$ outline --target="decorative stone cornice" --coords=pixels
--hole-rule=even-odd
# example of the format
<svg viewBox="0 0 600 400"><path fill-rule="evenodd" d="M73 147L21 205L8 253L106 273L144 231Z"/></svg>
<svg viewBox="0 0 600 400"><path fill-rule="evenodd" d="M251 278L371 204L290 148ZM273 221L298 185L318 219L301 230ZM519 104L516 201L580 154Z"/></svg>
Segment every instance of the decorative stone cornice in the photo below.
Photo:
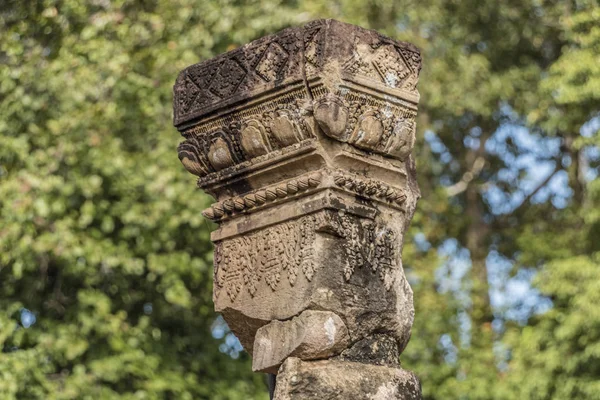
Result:
<svg viewBox="0 0 600 400"><path fill-rule="evenodd" d="M214 303L248 352L255 350L255 369L274 373L285 358L293 356L306 360L332 357L364 340L373 344L383 336L401 352L408 342L414 315L412 292L402 269L402 241L419 197L411 152L415 142L415 120L419 96L416 86L421 65L420 52L411 44L392 40L373 31L331 20L318 20L301 27L287 29L181 71L174 88L174 123L185 138L177 150L184 167L198 178L197 185L216 199L202 214L220 225L211 235L215 244ZM331 327L305 332L303 327L331 320ZM287 345L267 353L274 341L284 341ZM326 333L339 328L346 332L342 336ZM348 354L360 354L359 350L348 350Z"/></svg>
<svg viewBox="0 0 600 400"><path fill-rule="evenodd" d="M189 172L202 177L220 172L224 173L239 165L266 159L276 159L283 149L306 140L316 140L316 128L329 137L360 149L404 160L414 145L416 106L419 96L415 88L421 66L418 50L410 44L391 40L372 31L360 30L333 20L320 20L299 28L292 28L256 41L203 63L190 66L180 73L174 88L174 123L186 138L179 148L180 159Z"/></svg>
<svg viewBox="0 0 600 400"><path fill-rule="evenodd" d="M410 43L395 41L376 32L362 29L333 20L317 20L299 28L290 28L262 38L205 62L193 65L183 70L178 77L174 89L174 123L180 130L200 119L217 118L230 112L233 107L243 103L250 107L266 102L278 96L276 92L284 87L293 98L294 92L307 90L314 91L322 86L330 87L344 81L344 86L360 88L362 92L370 92L381 98L387 94L397 97L390 102L405 104L415 110L419 99L416 85L421 67L421 58L418 49ZM315 98L320 97L317 93L312 93Z"/></svg>

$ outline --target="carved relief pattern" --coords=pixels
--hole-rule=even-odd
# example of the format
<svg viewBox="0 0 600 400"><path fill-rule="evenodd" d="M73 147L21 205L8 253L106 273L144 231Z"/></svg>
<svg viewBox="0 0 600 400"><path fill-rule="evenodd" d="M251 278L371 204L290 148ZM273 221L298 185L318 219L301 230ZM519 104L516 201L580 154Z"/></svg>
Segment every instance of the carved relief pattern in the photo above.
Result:
<svg viewBox="0 0 600 400"><path fill-rule="evenodd" d="M286 271L289 283L293 286L296 282L299 268L309 282L313 277L317 267L314 258L315 223L316 219L315 215L310 215L272 227L267 228L248 235L215 243L215 263L214 278L217 296L220 289L224 288L230 299L234 301L244 286L251 296L255 295L260 281L264 278L266 284L275 292Z"/></svg>
<svg viewBox="0 0 600 400"><path fill-rule="evenodd" d="M260 282L263 278L272 291L276 291L282 279L286 278L293 287L296 283L300 270L308 282L312 280L318 269L318 264L315 258L314 246L317 232L328 232L344 240L345 262L342 273L348 282L358 268L369 268L372 272L377 274L388 291L395 281L393 272L398 267L397 238L393 230L386 226L371 221L346 214L330 213L317 213L261 230L244 236L215 243L215 259L214 280L216 288L216 296L223 288L233 303L244 287L252 297L256 295Z"/></svg>
<svg viewBox="0 0 600 400"><path fill-rule="evenodd" d="M359 75L382 83L391 88L398 88L410 91L415 91L421 64L420 54L403 47L381 42L370 45L363 43L357 38L355 42L356 51L352 55L343 65L344 70L354 75Z"/></svg>
<svg viewBox="0 0 600 400"><path fill-rule="evenodd" d="M325 134L337 140L349 143L359 148L395 157L404 160L410 153L414 145L416 125L415 121L416 113L403 107L376 99L367 95L350 92L343 97L329 93L323 94L315 103L315 119Z"/></svg>
<svg viewBox="0 0 600 400"><path fill-rule="evenodd" d="M271 152L288 147L314 137L312 130L307 122L304 110L302 106L303 100L289 96L280 98L276 101L255 109L256 114L247 114L235 118L221 119L218 124L212 124L212 130L206 126L196 127L184 133L187 139L178 147L179 157L186 169L190 172L201 177L249 160L266 155Z"/></svg>
<svg viewBox="0 0 600 400"><path fill-rule="evenodd" d="M347 35L348 31L340 26L333 28L325 21L314 21L301 28L284 30L276 35L265 37L215 58L186 68L178 77L174 90L175 119L177 125L192 118L199 113L205 114L215 109L228 100L266 86L270 87L285 80L302 80L306 76L318 75L324 66L324 42L330 37L343 36L337 40L350 39ZM343 57L348 57L342 64L345 71L391 87L416 92L416 85L421 67L421 56L415 48L405 43L397 42L373 32L363 31L356 31L351 34L354 38L353 46L348 46ZM333 56L341 56L340 52L333 50Z"/></svg>
<svg viewBox="0 0 600 400"><path fill-rule="evenodd" d="M188 171L196 175L205 175L231 166L241 161L239 142L229 129L221 129L202 136L194 136L190 137L180 144L178 148L178 154L180 160Z"/></svg>
<svg viewBox="0 0 600 400"><path fill-rule="evenodd" d="M274 80L277 76L289 57L289 55L285 49L281 45L276 42L271 42L261 57L259 62L255 68L258 75L268 82Z"/></svg>
<svg viewBox="0 0 600 400"><path fill-rule="evenodd" d="M230 59L226 59L221 65L218 72L209 84L209 91L218 97L223 98L232 95L246 75L246 71L234 57Z"/></svg>
<svg viewBox="0 0 600 400"><path fill-rule="evenodd" d="M403 271L401 253L403 232L413 214L418 192L411 163L406 162L415 144L416 113L419 96L416 87L422 60L415 46L388 38L375 32L332 20L322 20L278 32L211 59L189 67L180 73L174 87L174 124L183 137L177 153L186 170L197 176L197 185L217 200L201 214L220 225L210 236L214 244L214 303L248 351L257 343L258 328L274 319L286 321L306 311L328 310L339 314L350 341L344 346L381 331L396 339L400 348L407 342L414 313L411 290Z"/></svg>
<svg viewBox="0 0 600 400"><path fill-rule="evenodd" d="M369 179L363 179L339 173L334 178L334 183L338 186L368 198L376 198L381 201L385 201L396 204L401 206L405 203L407 196L401 189L394 188L380 181Z"/></svg>
<svg viewBox="0 0 600 400"><path fill-rule="evenodd" d="M300 226L301 232L301 247L300 256L302 260L301 266L304 276L310 281L311 281L316 271L317 267L315 259L314 248L313 244L315 239L315 224L314 218L307 220L307 223Z"/></svg>
<svg viewBox="0 0 600 400"><path fill-rule="evenodd" d="M298 273L298 267L302 262L302 233L291 224L284 224L276 227L279 234L280 242L281 246L280 251L282 270L287 271L289 281L292 286L295 284Z"/></svg>
<svg viewBox="0 0 600 400"><path fill-rule="evenodd" d="M363 94L349 92L343 97L331 94L323 94L314 103L312 116L307 112L304 98L283 98L276 102L256 109L257 113L234 119L224 119L211 130L205 126L195 128L185 133L187 139L178 147L179 157L186 169L190 172L201 177L246 161L251 160L315 137L307 118L313 117L326 135L340 141L349 143L364 150L372 151L404 160L411 152L415 142L415 112Z"/></svg>
<svg viewBox="0 0 600 400"><path fill-rule="evenodd" d="M274 203L316 187L321 183L321 176L318 172L304 176L262 189L250 192L240 197L229 198L214 204L209 208L204 210L202 213L206 218L217 221L234 214L238 214L263 205L269 203Z"/></svg>
<svg viewBox="0 0 600 400"><path fill-rule="evenodd" d="M311 131L305 119L302 114L302 108L296 104L290 105L286 105L280 104L273 110L263 114L264 123L272 143L275 142L273 147L278 148L283 148L314 136Z"/></svg>
<svg viewBox="0 0 600 400"><path fill-rule="evenodd" d="M422 59L420 53L404 48L399 47L398 50L413 72L413 73L410 77L405 84L405 87L411 90L416 90L416 86L418 82L418 78L422 65Z"/></svg>
<svg viewBox="0 0 600 400"><path fill-rule="evenodd" d="M274 36L269 36L211 60L191 66L180 74L174 88L176 125L185 121L194 125L191 129L181 127L186 138L179 148L179 157L188 171L202 177L263 156L316 136L312 131L313 117L306 85L307 74L320 76L325 63L325 39L330 33L343 35L343 31L331 33L325 21L315 21L300 29L285 30ZM310 87L309 91L317 100L312 106L316 121L326 135L359 148L402 159L408 156L414 144L415 112L368 95L346 90L345 94L330 94L320 99L320 87ZM345 72L384 84L389 87L414 91L421 64L421 56L414 48L372 33L356 32L351 54L341 67ZM200 111L203 115L224 109L230 101L253 100L247 107L233 107L233 112L198 123L195 119ZM256 94L280 84L286 79L285 90L266 101L259 101Z"/></svg>
<svg viewBox="0 0 600 400"><path fill-rule="evenodd" d="M307 27L304 36L304 56L305 70L307 75L311 75L317 72L322 65L323 49L323 44L324 26L320 23L313 26Z"/></svg>
<svg viewBox="0 0 600 400"><path fill-rule="evenodd" d="M175 116L176 120L181 120L201 110L205 112L207 107L215 108L224 100L253 87L258 83L271 82L283 76L289 76L300 75L298 56L291 56L298 54L302 46L302 38L293 30L287 30L274 37L267 37L258 40L249 45L232 51L223 56L190 67L184 70L178 78L174 88Z"/></svg>
<svg viewBox="0 0 600 400"><path fill-rule="evenodd" d="M348 218L341 218L341 225L342 229L341 234L347 241L345 248L344 246L347 258L344 267L344 277L348 280L350 279L356 269L364 264L363 251L361 243L367 244L369 242L367 237L362 238L360 233L368 233L368 230L359 230L359 225L354 223Z"/></svg>
<svg viewBox="0 0 600 400"><path fill-rule="evenodd" d="M279 260L279 257L282 252L281 249L284 245L281 241L280 233L275 229L267 229L263 237L263 241L262 256L263 254L262 264L264 268L265 280L272 290L275 290L281 278L281 272Z"/></svg>
<svg viewBox="0 0 600 400"><path fill-rule="evenodd" d="M374 222L353 217L346 214L332 218L329 222L329 227L346 240L344 247L346 257L343 271L346 281L350 280L356 269L365 267L370 269L378 275L388 291L394 283L394 276L392 272L397 268L399 260L397 250L396 236L393 230L386 226Z"/></svg>

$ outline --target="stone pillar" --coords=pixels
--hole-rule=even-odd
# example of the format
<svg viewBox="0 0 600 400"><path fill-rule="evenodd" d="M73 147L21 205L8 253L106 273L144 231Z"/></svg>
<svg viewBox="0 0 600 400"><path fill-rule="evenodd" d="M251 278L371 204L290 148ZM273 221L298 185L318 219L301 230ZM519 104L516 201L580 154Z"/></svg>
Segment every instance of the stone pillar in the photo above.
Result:
<svg viewBox="0 0 600 400"><path fill-rule="evenodd" d="M212 235L214 246L214 304L253 359L253 370L278 374L275 399L419 399L420 385L414 374L400 369L398 357L409 341L414 315L412 291L404 275L401 256L403 238L413 214L419 194L411 152L415 141L415 120L419 96L416 86L421 65L420 53L412 44L396 41L369 30L332 20L319 20L297 28L287 29L181 71L174 87L174 123L185 139L178 149L180 159L187 170L198 176L198 186L215 198L215 203L202 214L219 225Z"/></svg>

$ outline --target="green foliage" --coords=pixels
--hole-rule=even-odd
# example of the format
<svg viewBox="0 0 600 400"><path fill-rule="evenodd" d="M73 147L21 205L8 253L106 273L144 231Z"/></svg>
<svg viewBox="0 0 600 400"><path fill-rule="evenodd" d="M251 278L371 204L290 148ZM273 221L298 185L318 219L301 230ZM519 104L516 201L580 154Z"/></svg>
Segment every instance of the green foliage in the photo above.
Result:
<svg viewBox="0 0 600 400"><path fill-rule="evenodd" d="M413 338L401 360L421 378L425 399L597 399L600 392L599 303L600 202L599 161L600 73L600 7L595 0L551 1L340 0L332 1L226 0L80 1L76 0L4 1L0 9L0 399L232 399L267 398L263 377L250 372L249 357L243 352L237 361L225 354L228 344L210 333L216 317L212 310L210 226L199 214L210 200L193 189L193 177L182 168L176 156L177 134L171 123L172 84L180 69L274 31L318 17L331 17L372 28L421 47L424 60L416 151L422 195L404 251L405 268L415 292L416 318ZM537 271L535 286L552 301L552 309L517 321L490 300L491 254L498 254L512 266L505 280L527 270ZM501 132L525 129L536 145L524 147L516 134L503 139ZM547 179L531 180L539 166L550 166ZM454 253L447 252L448 243L454 243Z"/></svg>
<svg viewBox="0 0 600 400"><path fill-rule="evenodd" d="M537 279L541 292L553 299L553 308L546 313L533 319L528 327L510 332L507 341L513 345L514 350L510 374L507 379L511 392L517 394L518 398L537 399L600 399L600 310L598 306L600 302L600 253L589 256L575 257L549 263Z"/></svg>

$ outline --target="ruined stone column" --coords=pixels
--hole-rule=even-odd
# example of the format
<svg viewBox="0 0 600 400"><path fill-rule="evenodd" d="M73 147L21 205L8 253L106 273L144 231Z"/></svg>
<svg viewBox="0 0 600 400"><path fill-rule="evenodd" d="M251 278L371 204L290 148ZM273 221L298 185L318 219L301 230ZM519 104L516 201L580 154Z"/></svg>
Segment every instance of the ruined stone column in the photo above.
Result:
<svg viewBox="0 0 600 400"><path fill-rule="evenodd" d="M412 292L403 271L401 255L403 240L419 195L411 152L415 141L415 120L419 96L416 86L421 65L420 52L410 43L398 42L372 31L332 20L319 20L297 28L287 29L181 71L174 87L174 124L185 138L177 150L185 169L198 176L198 186L215 198L215 203L202 214L220 225L212 234L214 245L214 301L216 310L221 313L246 350L253 355L253 370L278 374L275 399L420 399L420 384L414 375L400 368L398 358L410 338L414 315Z"/></svg>

